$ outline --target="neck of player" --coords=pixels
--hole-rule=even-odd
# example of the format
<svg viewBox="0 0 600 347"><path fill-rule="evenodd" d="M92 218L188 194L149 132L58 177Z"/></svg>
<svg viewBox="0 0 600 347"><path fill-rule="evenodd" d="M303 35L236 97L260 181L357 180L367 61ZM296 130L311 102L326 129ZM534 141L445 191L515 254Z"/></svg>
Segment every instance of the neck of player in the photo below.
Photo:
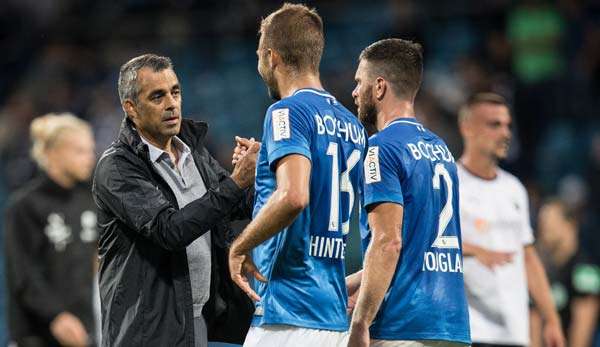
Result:
<svg viewBox="0 0 600 347"><path fill-rule="evenodd" d="M383 129L393 121L398 119L407 118L415 118L414 103L409 100L387 100L385 98L380 101L378 107L377 123L376 125L379 132Z"/></svg>
<svg viewBox="0 0 600 347"><path fill-rule="evenodd" d="M280 91L281 98L285 98L290 96L296 91L301 89L310 88L319 90L323 90L319 75L311 73L289 73L291 74L281 75L278 79L278 83Z"/></svg>
<svg viewBox="0 0 600 347"><path fill-rule="evenodd" d="M484 179L489 180L495 179L497 175L498 163L497 159L490 155L487 155L470 147L467 145L460 160L461 164L471 173L476 176Z"/></svg>

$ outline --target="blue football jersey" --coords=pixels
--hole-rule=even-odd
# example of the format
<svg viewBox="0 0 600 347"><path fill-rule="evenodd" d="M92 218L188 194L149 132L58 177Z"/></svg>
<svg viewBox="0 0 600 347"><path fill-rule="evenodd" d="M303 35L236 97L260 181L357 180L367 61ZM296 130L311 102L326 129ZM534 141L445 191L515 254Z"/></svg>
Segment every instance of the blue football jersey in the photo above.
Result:
<svg viewBox="0 0 600 347"><path fill-rule="evenodd" d="M254 249L252 254L259 271L269 279L265 284L254 280L253 287L262 299L257 303L252 325L283 324L307 328L343 331L348 330L348 319L346 313L347 298L344 261L346 241L353 204L359 201L363 185L363 165L367 138L365 130L356 117L339 103L327 92L311 89L302 89L272 105L265 115L262 143L257 162L254 215L258 213L277 187L275 171L277 160L291 154L299 154L311 160L310 193L310 203L289 226Z"/></svg>
<svg viewBox="0 0 600 347"><path fill-rule="evenodd" d="M372 338L388 340L441 340L470 343L468 308L464 290L463 277L457 172L454 158L444 142L438 136L426 129L413 118L401 118L392 122L385 128L370 138L364 166L365 176L364 207L377 203L390 202L403 205L402 246L400 257L390 286L370 330ZM370 231L362 226L363 247L370 239Z"/></svg>

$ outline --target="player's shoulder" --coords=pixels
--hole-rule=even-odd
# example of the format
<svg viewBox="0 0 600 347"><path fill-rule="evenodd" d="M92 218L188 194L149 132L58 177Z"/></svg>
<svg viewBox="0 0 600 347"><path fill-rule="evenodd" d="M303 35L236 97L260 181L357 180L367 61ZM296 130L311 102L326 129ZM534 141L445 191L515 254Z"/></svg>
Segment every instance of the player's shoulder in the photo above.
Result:
<svg viewBox="0 0 600 347"><path fill-rule="evenodd" d="M438 136L426 128L414 118L401 118L393 121L384 128L379 133L383 139L394 139L399 142L404 143L413 142L417 140L434 138L439 139Z"/></svg>
<svg viewBox="0 0 600 347"><path fill-rule="evenodd" d="M390 158L398 156L402 156L403 153L402 148L403 148L402 144L397 137L393 136L389 136L386 132L381 131L376 133L369 137L368 144L368 155L372 155L375 154L379 157L390 159Z"/></svg>
<svg viewBox="0 0 600 347"><path fill-rule="evenodd" d="M514 189L515 190L519 193L527 194L526 193L526 189L524 185L521 181L521 180L511 173L501 168L498 168L498 178L502 184Z"/></svg>
<svg viewBox="0 0 600 347"><path fill-rule="evenodd" d="M25 185L19 188L12 193L9 197L7 204L7 210L25 208L37 199L39 193L42 189L43 183L43 179L40 177L36 177Z"/></svg>
<svg viewBox="0 0 600 347"><path fill-rule="evenodd" d="M307 116L308 114L306 106L306 101L299 99L295 96L291 96L280 100L274 103L269 107L267 111L267 115L283 115L295 117Z"/></svg>
<svg viewBox="0 0 600 347"><path fill-rule="evenodd" d="M377 132L370 136L368 140L369 147L379 146L383 145L387 145L391 137L381 132Z"/></svg>

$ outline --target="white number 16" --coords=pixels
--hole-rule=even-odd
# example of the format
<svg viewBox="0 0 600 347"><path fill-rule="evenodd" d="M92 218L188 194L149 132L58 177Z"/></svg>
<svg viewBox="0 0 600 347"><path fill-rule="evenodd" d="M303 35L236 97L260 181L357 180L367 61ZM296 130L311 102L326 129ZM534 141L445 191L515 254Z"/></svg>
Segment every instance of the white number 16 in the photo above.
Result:
<svg viewBox="0 0 600 347"><path fill-rule="evenodd" d="M330 142L327 151L327 155L332 156L331 196L330 203L330 213L328 231L339 231L339 197L341 192L349 193L349 200L348 215L350 215L354 202L354 191L350 177L350 172L358 162L361 154L359 150L353 150L346 163L347 169L339 176L338 157L338 144L334 142ZM345 235L349 233L349 220L342 221L342 234Z"/></svg>

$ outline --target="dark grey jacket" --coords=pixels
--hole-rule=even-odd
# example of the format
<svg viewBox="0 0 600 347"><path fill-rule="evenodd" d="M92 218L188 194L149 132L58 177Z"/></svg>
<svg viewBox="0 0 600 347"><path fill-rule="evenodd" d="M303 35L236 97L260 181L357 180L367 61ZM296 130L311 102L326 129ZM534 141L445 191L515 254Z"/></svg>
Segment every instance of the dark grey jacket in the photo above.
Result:
<svg viewBox="0 0 600 347"><path fill-rule="evenodd" d="M242 343L248 329L253 309L251 301L230 281L227 263L227 247L234 237L229 224L230 220L247 218L251 216L253 190L241 190L202 144L207 130L206 123L183 120L179 136L191 149L194 160L207 188L207 194L179 210L175 195L150 162L148 150L127 118L123 122L118 138L99 160L94 176L93 195L98 208L100 271L100 293L102 305L102 346L194 346L192 297L186 251L186 246L210 229L212 233L212 270L210 297L203 311L208 326L209 340Z"/></svg>

